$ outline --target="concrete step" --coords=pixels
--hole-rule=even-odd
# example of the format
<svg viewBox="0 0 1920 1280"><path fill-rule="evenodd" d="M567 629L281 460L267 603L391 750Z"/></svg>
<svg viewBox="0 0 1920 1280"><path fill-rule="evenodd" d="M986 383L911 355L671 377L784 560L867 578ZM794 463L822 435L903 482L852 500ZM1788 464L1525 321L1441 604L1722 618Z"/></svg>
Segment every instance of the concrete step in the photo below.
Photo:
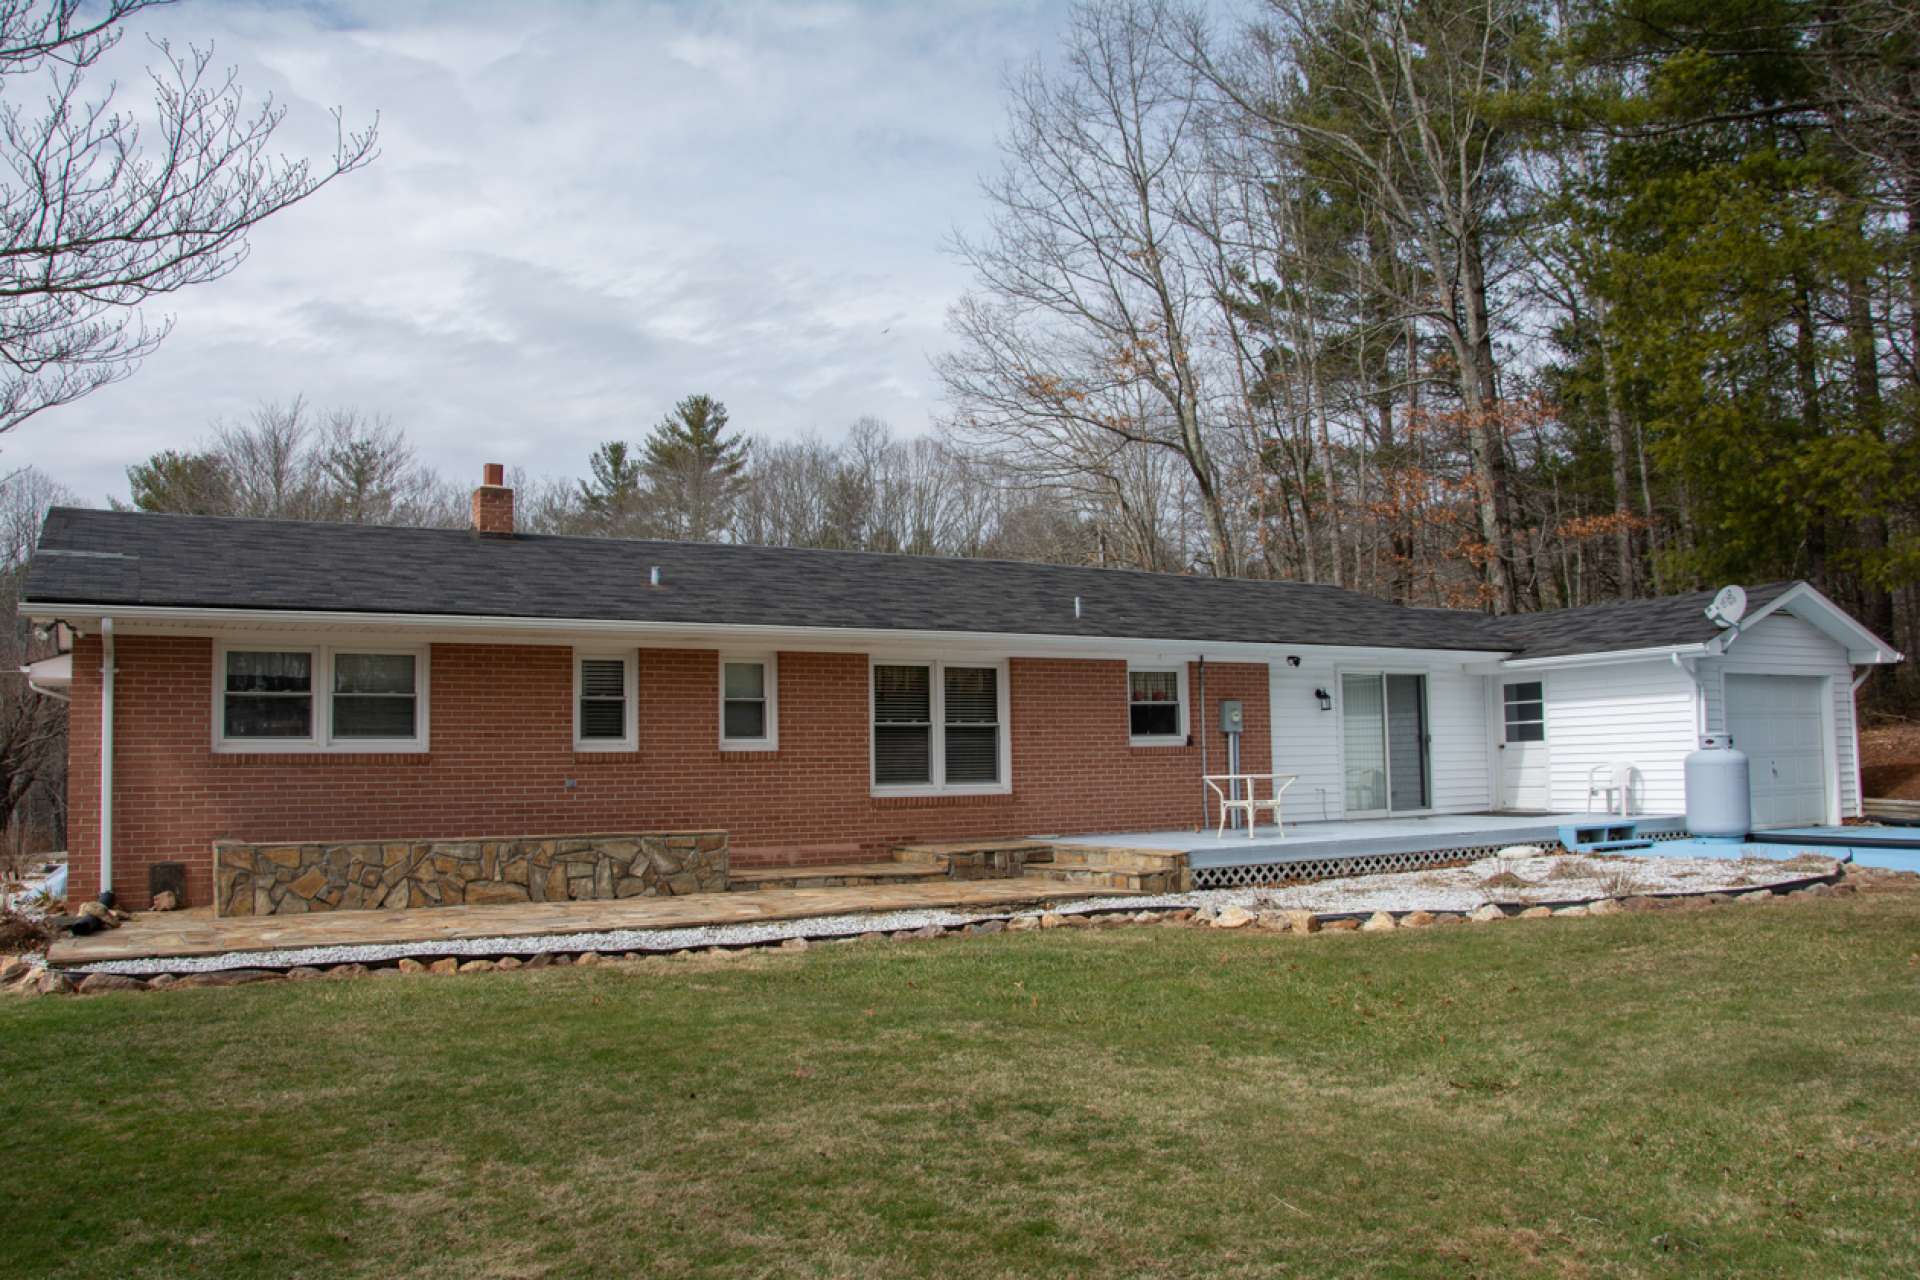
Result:
<svg viewBox="0 0 1920 1280"><path fill-rule="evenodd" d="M1179 870L1160 868L1148 871L1123 870L1080 866L1052 866L1045 864L1029 866L1023 872L1024 879L1072 886L1077 889L1104 888L1120 892L1170 893L1183 891L1183 877Z"/></svg>
<svg viewBox="0 0 1920 1280"><path fill-rule="evenodd" d="M730 891L746 892L768 889L826 888L907 884L940 881L948 878L943 866L897 862L860 862L854 863L733 869L729 878Z"/></svg>

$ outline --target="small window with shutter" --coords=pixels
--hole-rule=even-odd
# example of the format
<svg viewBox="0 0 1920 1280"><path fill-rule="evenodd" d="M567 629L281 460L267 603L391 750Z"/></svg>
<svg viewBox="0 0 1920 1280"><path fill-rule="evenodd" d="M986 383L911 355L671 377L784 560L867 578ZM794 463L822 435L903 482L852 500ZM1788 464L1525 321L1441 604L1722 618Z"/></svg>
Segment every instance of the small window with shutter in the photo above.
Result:
<svg viewBox="0 0 1920 1280"><path fill-rule="evenodd" d="M632 750L637 744L635 708L634 659L630 656L603 656L581 655L576 658L576 693L575 744L579 750Z"/></svg>

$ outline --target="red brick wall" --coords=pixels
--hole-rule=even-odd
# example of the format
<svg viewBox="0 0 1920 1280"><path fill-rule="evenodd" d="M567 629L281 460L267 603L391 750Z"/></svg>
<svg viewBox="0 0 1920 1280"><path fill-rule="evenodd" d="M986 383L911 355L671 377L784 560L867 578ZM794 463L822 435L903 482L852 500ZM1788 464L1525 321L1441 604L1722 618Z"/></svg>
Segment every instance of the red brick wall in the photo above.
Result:
<svg viewBox="0 0 1920 1280"><path fill-rule="evenodd" d="M866 656L785 652L778 658L778 752L718 751L718 658L714 650L642 650L638 658L640 750L630 753L576 753L572 748L572 655L565 647L435 644L430 658L430 753L401 755L231 755L211 750L212 641L202 638L123 637L118 640L114 881L125 906L144 906L151 862L185 861L192 905L210 901L212 840L340 840L692 828L727 829L737 865L842 861L882 855L900 841L1194 826L1200 821L1199 747L1132 748L1128 742L1125 665L1121 662L1016 659L1010 664L1013 784L1011 795L876 799L869 792ZM99 640L88 636L75 647L70 775L72 891L77 899L98 892ZM1243 768L1262 771L1270 758L1265 667L1209 664L1205 708L1191 714L1209 732L1209 768L1225 771L1225 742L1214 730L1220 698L1241 697L1247 713Z"/></svg>

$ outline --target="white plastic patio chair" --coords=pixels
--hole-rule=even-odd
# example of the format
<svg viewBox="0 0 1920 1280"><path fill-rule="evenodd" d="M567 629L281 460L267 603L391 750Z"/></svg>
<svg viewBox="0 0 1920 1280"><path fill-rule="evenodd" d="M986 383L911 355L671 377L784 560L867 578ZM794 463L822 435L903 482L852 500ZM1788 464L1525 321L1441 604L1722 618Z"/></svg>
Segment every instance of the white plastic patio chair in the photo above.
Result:
<svg viewBox="0 0 1920 1280"><path fill-rule="evenodd" d="M1633 782L1636 769L1632 762L1618 761L1608 765L1595 765L1589 771L1586 812L1594 812L1594 800L1603 799L1602 813L1631 816L1633 801Z"/></svg>

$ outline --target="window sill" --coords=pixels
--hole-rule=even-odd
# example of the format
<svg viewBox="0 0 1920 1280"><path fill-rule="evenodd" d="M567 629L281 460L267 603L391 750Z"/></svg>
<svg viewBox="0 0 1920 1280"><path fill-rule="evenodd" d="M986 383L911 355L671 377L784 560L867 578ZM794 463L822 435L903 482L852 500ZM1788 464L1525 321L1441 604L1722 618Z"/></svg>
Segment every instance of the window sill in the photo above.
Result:
<svg viewBox="0 0 1920 1280"><path fill-rule="evenodd" d="M349 751L337 749L323 749L252 751L223 748L210 751L210 760L217 766L295 765L335 766L368 765L397 766L421 766L432 763L431 752L415 748L401 750Z"/></svg>
<svg viewBox="0 0 1920 1280"><path fill-rule="evenodd" d="M585 766L602 765L613 765L638 762L639 756L637 748L606 749L602 748L582 748L576 745L572 757L576 764Z"/></svg>
<svg viewBox="0 0 1920 1280"><path fill-rule="evenodd" d="M923 790L915 792L887 791L870 791L870 807L877 809L899 809L1011 805L1016 801L1011 789L991 791L941 791Z"/></svg>
<svg viewBox="0 0 1920 1280"><path fill-rule="evenodd" d="M1167 735L1165 736L1139 737L1131 737L1129 741L1130 748L1141 749L1183 748L1191 745L1189 735Z"/></svg>
<svg viewBox="0 0 1920 1280"><path fill-rule="evenodd" d="M772 740L721 740L718 750L724 755L769 755L778 753L778 743Z"/></svg>

